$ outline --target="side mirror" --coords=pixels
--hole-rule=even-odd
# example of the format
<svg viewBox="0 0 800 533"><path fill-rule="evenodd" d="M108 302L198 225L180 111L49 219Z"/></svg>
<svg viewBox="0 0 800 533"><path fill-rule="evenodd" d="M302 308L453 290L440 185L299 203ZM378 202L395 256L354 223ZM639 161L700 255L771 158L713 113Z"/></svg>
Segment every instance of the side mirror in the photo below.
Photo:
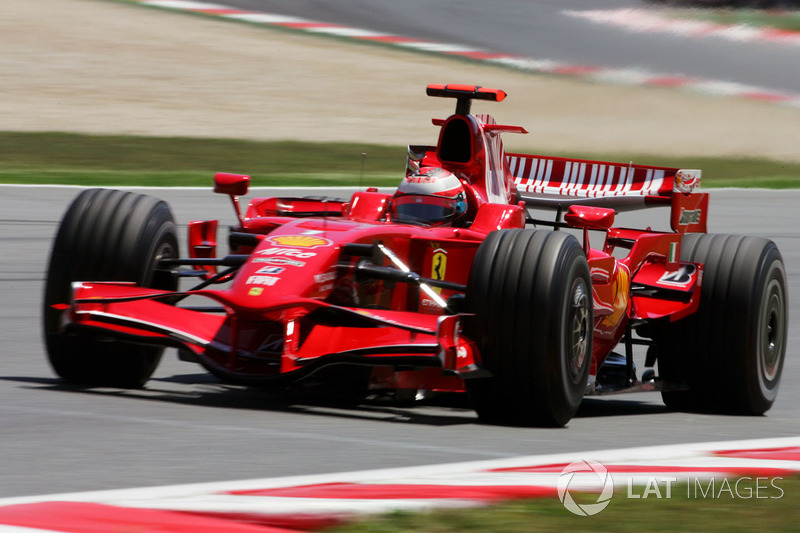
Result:
<svg viewBox="0 0 800 533"><path fill-rule="evenodd" d="M599 230L607 230L612 226L615 218L615 211L609 208L593 207L577 205L572 205L564 216L565 220L570 227Z"/></svg>
<svg viewBox="0 0 800 533"><path fill-rule="evenodd" d="M239 204L238 196L242 196L246 194L249 186L250 176L230 173L216 173L214 177L214 192L229 195L238 219L241 225L244 226L244 219L242 216Z"/></svg>
<svg viewBox="0 0 800 533"><path fill-rule="evenodd" d="M219 193L236 196L242 196L246 194L249 186L250 176L230 173L216 173L214 177L214 192Z"/></svg>

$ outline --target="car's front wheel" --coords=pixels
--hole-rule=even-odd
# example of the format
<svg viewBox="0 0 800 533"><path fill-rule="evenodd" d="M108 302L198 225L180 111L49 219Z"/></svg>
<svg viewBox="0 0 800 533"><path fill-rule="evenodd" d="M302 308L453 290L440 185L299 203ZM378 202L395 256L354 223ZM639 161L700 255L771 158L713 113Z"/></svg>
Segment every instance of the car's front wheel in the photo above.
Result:
<svg viewBox="0 0 800 533"><path fill-rule="evenodd" d="M170 290L177 289L177 282L168 282L165 286L155 287L153 274L160 258L178 258L178 244L176 228L169 206L164 202L149 196L116 190L90 189L82 192L72 202L62 219L51 252L44 295L43 330L48 359L55 372L66 381L78 384L127 387L141 387L151 376L160 360L163 349L88 338L78 334L66 334L61 327L62 311L60 304L68 303L71 293L71 283L75 281L132 281L141 286Z"/></svg>
<svg viewBox="0 0 800 533"><path fill-rule="evenodd" d="M586 388L592 356L593 306L589 268L583 249L574 237L565 233L543 230L513 229L492 232L480 246L475 256L467 290L467 309L475 314L474 319L465 321L464 333L478 344L483 367L491 372L492 378L466 380L467 389L481 420L488 422L543 426L563 426L575 415Z"/></svg>

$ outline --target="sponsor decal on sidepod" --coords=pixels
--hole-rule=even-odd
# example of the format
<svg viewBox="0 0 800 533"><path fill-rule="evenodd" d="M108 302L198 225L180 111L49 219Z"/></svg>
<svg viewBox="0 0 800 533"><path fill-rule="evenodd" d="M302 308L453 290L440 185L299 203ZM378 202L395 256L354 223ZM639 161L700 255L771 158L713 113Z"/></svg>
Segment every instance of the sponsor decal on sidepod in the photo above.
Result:
<svg viewBox="0 0 800 533"><path fill-rule="evenodd" d="M274 247L263 250L256 252L261 255L277 255L293 257L304 259L307 259L316 256L316 252L303 252L303 251L290 248L283 248Z"/></svg>

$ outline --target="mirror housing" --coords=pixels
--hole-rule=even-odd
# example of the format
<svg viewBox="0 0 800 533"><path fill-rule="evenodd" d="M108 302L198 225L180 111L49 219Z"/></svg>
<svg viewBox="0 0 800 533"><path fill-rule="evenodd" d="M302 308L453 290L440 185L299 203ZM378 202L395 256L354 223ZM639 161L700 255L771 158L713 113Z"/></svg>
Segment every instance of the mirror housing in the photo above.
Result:
<svg viewBox="0 0 800 533"><path fill-rule="evenodd" d="M245 175L229 173L224 173L220 172L215 174L214 179L214 192L235 196L243 196L248 192L250 177L249 175Z"/></svg>
<svg viewBox="0 0 800 533"><path fill-rule="evenodd" d="M583 206L579 205L572 205L564 216L565 220L570 227L599 230L607 230L613 225L615 217L615 210L607 208Z"/></svg>

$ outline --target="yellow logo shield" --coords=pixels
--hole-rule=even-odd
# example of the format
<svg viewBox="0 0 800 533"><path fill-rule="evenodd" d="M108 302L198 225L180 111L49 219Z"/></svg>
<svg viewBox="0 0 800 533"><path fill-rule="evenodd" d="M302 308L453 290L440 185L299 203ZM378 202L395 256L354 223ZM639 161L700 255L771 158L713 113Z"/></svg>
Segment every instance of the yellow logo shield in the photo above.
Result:
<svg viewBox="0 0 800 533"><path fill-rule="evenodd" d="M314 248L322 246L328 246L332 244L330 240L321 237L306 235L279 235L281 236L268 237L267 240L278 246L282 246L306 248Z"/></svg>
<svg viewBox="0 0 800 533"><path fill-rule="evenodd" d="M431 279L438 280L443 280L445 279L447 263L447 252L442 249L438 249L433 252L431 267ZM432 288L437 293L441 293L441 288Z"/></svg>

